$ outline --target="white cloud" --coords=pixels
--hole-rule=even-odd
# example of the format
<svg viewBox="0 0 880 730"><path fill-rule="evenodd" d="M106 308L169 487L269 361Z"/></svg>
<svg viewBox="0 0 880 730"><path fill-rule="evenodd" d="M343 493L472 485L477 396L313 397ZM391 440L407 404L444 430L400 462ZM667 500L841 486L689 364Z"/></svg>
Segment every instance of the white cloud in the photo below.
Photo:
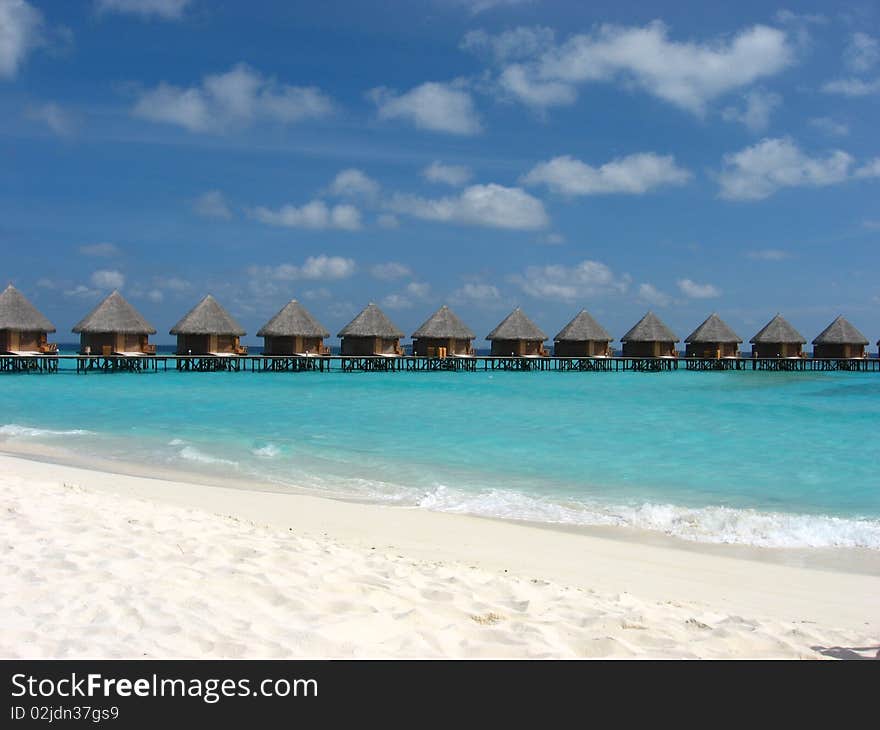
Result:
<svg viewBox="0 0 880 730"><path fill-rule="evenodd" d="M344 197L356 197L375 198L381 189L379 183L368 176L361 170L350 168L338 173L329 187L329 193L335 196Z"/></svg>
<svg viewBox="0 0 880 730"><path fill-rule="evenodd" d="M845 136L849 134L849 125L829 117L819 117L809 119L809 124L820 132L830 136Z"/></svg>
<svg viewBox="0 0 880 730"><path fill-rule="evenodd" d="M161 289L167 290L179 293L187 291L192 286L190 282L181 278L174 276L169 277L158 277L154 279L155 286Z"/></svg>
<svg viewBox="0 0 880 730"><path fill-rule="evenodd" d="M64 291L64 295L70 297L95 298L101 294L101 290L92 288L79 284L72 288Z"/></svg>
<svg viewBox="0 0 880 730"><path fill-rule="evenodd" d="M511 188L492 183L484 185L471 185L458 196L428 199L410 195L397 194L387 203L393 212L431 221L518 230L527 230L543 228L550 222L541 201L519 188Z"/></svg>
<svg viewBox="0 0 880 730"><path fill-rule="evenodd" d="M677 280L677 285L682 294L690 298L699 299L716 298L721 296L721 290L717 287L711 284L699 284L688 278Z"/></svg>
<svg viewBox="0 0 880 730"><path fill-rule="evenodd" d="M383 228L390 230L399 228L400 222L396 216L389 214L380 214L376 220L378 225Z"/></svg>
<svg viewBox="0 0 880 730"><path fill-rule="evenodd" d="M232 213L223 193L218 190L211 190L200 195L193 203L193 210L202 217L222 219L228 220L232 218Z"/></svg>
<svg viewBox="0 0 880 730"><path fill-rule="evenodd" d="M648 283L642 283L639 287L639 298L651 305L655 306L664 307L669 305L671 301L670 296Z"/></svg>
<svg viewBox="0 0 880 730"><path fill-rule="evenodd" d="M792 256L788 252L778 249L762 249L748 252L747 257L755 260L772 261L779 261L788 259Z"/></svg>
<svg viewBox="0 0 880 730"><path fill-rule="evenodd" d="M607 265L597 261L585 260L572 267L561 265L529 266L522 274L511 277L511 281L522 289L527 295L537 298L558 300L570 302L580 299L625 292L629 283L628 277L617 278Z"/></svg>
<svg viewBox="0 0 880 730"><path fill-rule="evenodd" d="M91 282L94 287L100 289L121 289L125 283L125 276L117 270L102 269L94 272L91 276Z"/></svg>
<svg viewBox="0 0 880 730"><path fill-rule="evenodd" d="M880 79L868 81L855 78L850 78L846 79L839 79L825 83L822 87L822 91L826 93L837 94L850 97L858 97L872 95L880 92Z"/></svg>
<svg viewBox="0 0 880 730"><path fill-rule="evenodd" d="M145 295L149 300L155 303L161 303L164 299L164 294L161 290L157 289L152 289Z"/></svg>
<svg viewBox="0 0 880 730"><path fill-rule="evenodd" d="M409 295L419 299L424 299L430 296L431 290L430 284L426 282L411 282L406 286L406 291Z"/></svg>
<svg viewBox="0 0 880 730"><path fill-rule="evenodd" d="M725 108L722 113L722 118L727 121L732 121L742 123L752 132L762 132L769 126L770 116L782 103L782 97L778 94L759 89L747 91L743 96L744 102L743 108L731 107Z"/></svg>
<svg viewBox="0 0 880 730"><path fill-rule="evenodd" d="M473 135L481 132L481 124L469 92L446 83L426 82L400 95L384 87L379 87L368 92L368 96L377 105L379 119L404 119L423 129L462 135Z"/></svg>
<svg viewBox="0 0 880 730"><path fill-rule="evenodd" d="M534 2L536 0L450 0L455 4L463 6L470 10L471 14L478 14L495 8L519 6Z"/></svg>
<svg viewBox="0 0 880 730"><path fill-rule="evenodd" d="M854 170L853 177L859 179L880 177L880 158L874 158L874 159Z"/></svg>
<svg viewBox="0 0 880 730"><path fill-rule="evenodd" d="M14 78L27 55L33 48L43 44L43 17L41 12L23 0L0 0L0 78Z"/></svg>
<svg viewBox="0 0 880 730"><path fill-rule="evenodd" d="M531 58L553 47L555 40L555 33L552 28L536 26L534 27L520 27L502 32L493 36L482 30L473 30L466 33L460 44L461 49L481 55L490 55L494 61L501 63L513 60Z"/></svg>
<svg viewBox="0 0 880 730"><path fill-rule="evenodd" d="M153 16L168 20L180 19L191 0L96 0L96 5L99 12L112 12L138 15L145 18Z"/></svg>
<svg viewBox="0 0 880 730"><path fill-rule="evenodd" d="M120 249L114 243L96 243L80 246L78 250L81 254L86 256L103 257L117 256L121 253Z"/></svg>
<svg viewBox="0 0 880 730"><path fill-rule="evenodd" d="M499 290L493 285L477 282L468 282L452 293L451 298L455 301L461 301L479 303L491 303L500 301L501 297Z"/></svg>
<svg viewBox="0 0 880 730"><path fill-rule="evenodd" d="M864 72L870 70L880 59L880 42L876 39L863 32L856 32L851 35L850 41L844 52L844 64L854 72Z"/></svg>
<svg viewBox="0 0 880 730"><path fill-rule="evenodd" d="M45 123L51 131L60 136L65 137L70 136L75 130L76 125L72 116L59 105L53 102L49 102L42 104L28 107L24 115L29 119Z"/></svg>
<svg viewBox="0 0 880 730"><path fill-rule="evenodd" d="M619 82L630 87L637 87L657 97L695 114L703 114L707 103L725 94L776 74L794 62L795 52L785 31L763 25L752 26L731 37L704 42L669 40L667 27L659 20L642 27L602 24L590 33L573 35L563 43L555 45L528 63L510 66L501 73L501 85L522 102L539 107L573 102L578 84L594 82Z"/></svg>
<svg viewBox="0 0 880 730"><path fill-rule="evenodd" d="M360 212L356 207L348 204L341 204L330 207L322 201L314 200L301 206L285 205L276 211L265 207L257 207L250 212L253 217L263 223L270 225L318 230L333 229L352 231L358 230L362 227Z"/></svg>
<svg viewBox="0 0 880 730"><path fill-rule="evenodd" d="M597 168L569 156L560 156L537 165L521 179L527 185L544 184L554 191L567 195L624 194L642 194L663 185L682 185L690 179L691 173L685 169L677 166L673 156L663 156L652 153L639 153L616 159Z"/></svg>
<svg viewBox="0 0 880 730"><path fill-rule="evenodd" d="M238 64L226 73L205 76L200 86L182 88L163 82L153 89L142 92L132 111L134 115L152 121L178 125L194 132L209 132L220 133L260 121L290 124L307 119L325 117L333 111L333 104L325 94L315 87L300 87L280 84L273 79L263 76L245 64Z"/></svg>
<svg viewBox="0 0 880 730"><path fill-rule="evenodd" d="M393 293L383 298L382 302L382 306L392 309L403 309L413 306L413 300L423 300L429 297L430 293L430 285L422 282L412 282L406 287L404 292Z"/></svg>
<svg viewBox="0 0 880 730"><path fill-rule="evenodd" d="M302 265L295 265L286 263L271 267L250 266L248 272L251 278L258 281L264 279L280 281L305 280L338 280L348 278L353 275L356 270L356 264L353 259L336 256L330 256L322 255L308 257Z"/></svg>
<svg viewBox="0 0 880 730"><path fill-rule="evenodd" d="M718 178L721 187L720 197L732 200L760 200L768 197L781 188L790 187L822 187L841 183L854 177L873 177L878 175L877 161L872 161L853 171L854 158L842 150L833 150L822 156L811 157L802 151L791 139L787 138L765 139L736 153L726 154L723 159L723 168Z"/></svg>
<svg viewBox="0 0 880 730"><path fill-rule="evenodd" d="M430 182L439 183L443 183L452 186L459 186L468 182L472 176L470 169L466 166L460 165L447 165L439 161L435 161L422 170L422 176Z"/></svg>
<svg viewBox="0 0 880 730"><path fill-rule="evenodd" d="M407 277L412 275L412 271L407 265L394 261L372 266L370 270L371 275L376 278L382 280L392 280Z"/></svg>

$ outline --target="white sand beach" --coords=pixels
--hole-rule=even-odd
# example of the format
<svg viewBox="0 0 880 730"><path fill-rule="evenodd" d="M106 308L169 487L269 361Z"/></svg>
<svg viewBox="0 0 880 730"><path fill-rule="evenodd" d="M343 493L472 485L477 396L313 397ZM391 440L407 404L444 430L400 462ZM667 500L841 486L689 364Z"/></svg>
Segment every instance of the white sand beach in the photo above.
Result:
<svg viewBox="0 0 880 730"><path fill-rule="evenodd" d="M517 657L806 658L876 656L880 645L880 555L860 555L864 570L815 569L735 554L660 541L626 539L405 508L353 503L300 494L284 494L109 473L0 455L0 657L114 658L327 657Z"/></svg>

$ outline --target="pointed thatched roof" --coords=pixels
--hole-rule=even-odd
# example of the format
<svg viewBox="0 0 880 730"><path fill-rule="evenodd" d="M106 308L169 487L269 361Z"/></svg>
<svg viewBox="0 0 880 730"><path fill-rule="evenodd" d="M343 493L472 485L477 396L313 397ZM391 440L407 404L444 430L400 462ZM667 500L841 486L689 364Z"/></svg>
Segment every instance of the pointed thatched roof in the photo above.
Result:
<svg viewBox="0 0 880 730"><path fill-rule="evenodd" d="M447 305L443 305L412 334L412 338L448 338L464 340L473 340L476 336Z"/></svg>
<svg viewBox="0 0 880 730"><path fill-rule="evenodd" d="M753 344L770 343L801 344L805 344L806 340L792 325L779 314L777 315L749 341Z"/></svg>
<svg viewBox="0 0 880 730"><path fill-rule="evenodd" d="M581 310L554 338L554 342L585 342L589 341L602 342L611 342L613 338L586 310Z"/></svg>
<svg viewBox="0 0 880 730"><path fill-rule="evenodd" d="M361 312L338 333L337 337L379 337L389 339L404 337L404 333L395 325L391 321L378 306L370 302Z"/></svg>
<svg viewBox="0 0 880 730"><path fill-rule="evenodd" d="M869 341L858 329L842 316L838 316L835 320L812 341L812 344L841 344L868 345Z"/></svg>
<svg viewBox="0 0 880 730"><path fill-rule="evenodd" d="M118 291L115 290L103 300L85 317L73 327L72 332L77 333L102 333L143 334L156 334L156 329L143 318L141 314L128 303Z"/></svg>
<svg viewBox="0 0 880 730"><path fill-rule="evenodd" d="M193 308L170 330L170 334L177 335L226 335L241 336L247 334L241 326L212 295L208 294Z"/></svg>
<svg viewBox="0 0 880 730"><path fill-rule="evenodd" d="M542 341L547 340L547 335L539 328L517 307L494 329L486 336L486 340L509 340Z"/></svg>
<svg viewBox="0 0 880 730"><path fill-rule="evenodd" d="M678 342L679 340L676 334L652 312L650 310L644 317L621 338L621 342Z"/></svg>
<svg viewBox="0 0 880 730"><path fill-rule="evenodd" d="M0 330L10 330L26 332L43 332L48 333L57 331L55 326L40 312L33 305L24 295L11 284L0 294Z"/></svg>
<svg viewBox="0 0 880 730"><path fill-rule="evenodd" d="M328 337L329 333L301 303L294 299L287 304L257 332L257 336L264 337L318 337L323 338Z"/></svg>
<svg viewBox="0 0 880 730"><path fill-rule="evenodd" d="M742 338L727 325L716 313L712 313L708 318L685 339L685 343L732 343L737 344L743 342Z"/></svg>

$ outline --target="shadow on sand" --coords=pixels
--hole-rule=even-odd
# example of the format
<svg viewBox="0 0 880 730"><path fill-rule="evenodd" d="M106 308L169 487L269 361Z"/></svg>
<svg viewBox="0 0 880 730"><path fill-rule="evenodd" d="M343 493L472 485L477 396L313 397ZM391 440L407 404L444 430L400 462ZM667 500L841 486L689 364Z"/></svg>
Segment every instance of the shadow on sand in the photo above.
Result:
<svg viewBox="0 0 880 730"><path fill-rule="evenodd" d="M825 656L837 659L848 660L861 660L880 659L880 645L875 646L861 647L824 647L818 646L810 647L815 651Z"/></svg>

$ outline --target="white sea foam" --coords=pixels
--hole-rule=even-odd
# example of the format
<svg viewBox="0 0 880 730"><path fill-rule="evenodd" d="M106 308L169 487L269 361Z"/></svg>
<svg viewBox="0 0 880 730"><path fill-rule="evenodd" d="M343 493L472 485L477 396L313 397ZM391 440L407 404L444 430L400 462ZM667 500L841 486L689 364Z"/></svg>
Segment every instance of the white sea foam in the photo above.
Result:
<svg viewBox="0 0 880 730"><path fill-rule="evenodd" d="M238 462L208 455L191 446L184 446L178 453L179 458L189 461L204 464L221 464L231 466L238 468Z"/></svg>
<svg viewBox="0 0 880 730"><path fill-rule="evenodd" d="M15 437L35 437L58 436L85 435L90 435L95 432L81 429L63 430L55 430L29 427L16 424L5 424L0 427L0 436Z"/></svg>
<svg viewBox="0 0 880 730"><path fill-rule="evenodd" d="M252 453L257 456L263 458L273 458L279 455L281 452L280 448L274 444L268 443L267 445L252 449Z"/></svg>

